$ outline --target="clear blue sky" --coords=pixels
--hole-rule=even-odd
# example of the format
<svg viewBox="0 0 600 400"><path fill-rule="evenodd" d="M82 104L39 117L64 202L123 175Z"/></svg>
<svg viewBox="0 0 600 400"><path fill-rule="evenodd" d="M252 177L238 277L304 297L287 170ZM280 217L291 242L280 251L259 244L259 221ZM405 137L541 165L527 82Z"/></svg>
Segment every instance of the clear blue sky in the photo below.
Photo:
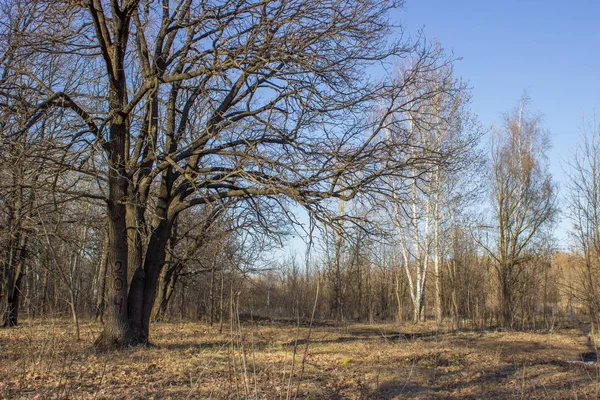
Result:
<svg viewBox="0 0 600 400"><path fill-rule="evenodd" d="M561 164L569 158L579 138L583 115L591 117L595 108L600 112L600 1L586 0L561 1L555 0L506 0L502 1L472 0L406 0L405 7L392 15L392 21L401 23L411 35L422 29L428 40L436 40L462 60L456 63L455 73L469 82L473 95L473 109L485 127L500 122L500 113L512 108L525 90L531 98L530 108L542 112L546 126L551 132L553 147L550 153L551 170L564 196L565 178ZM564 231L571 225L563 220L557 235L562 242L565 236ZM562 248L566 243L559 243Z"/></svg>

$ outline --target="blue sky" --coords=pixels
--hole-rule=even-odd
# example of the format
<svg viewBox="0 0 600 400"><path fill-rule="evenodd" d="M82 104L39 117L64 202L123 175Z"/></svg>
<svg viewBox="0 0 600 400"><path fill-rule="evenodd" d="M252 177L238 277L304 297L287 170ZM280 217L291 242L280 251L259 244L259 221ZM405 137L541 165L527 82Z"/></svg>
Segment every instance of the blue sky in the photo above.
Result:
<svg viewBox="0 0 600 400"><path fill-rule="evenodd" d="M549 154L552 173L564 196L565 178L562 166L576 148L583 116L590 116L600 104L600 1L514 0L494 1L478 0L407 0L404 9L395 12L391 18L405 27L407 34L414 34L421 28L428 40L436 40L462 60L456 63L455 73L469 82L473 95L472 109L486 128L493 123L500 123L501 113L512 108L525 90L531 99L530 108L542 113L546 127L551 133L553 147ZM571 224L563 220L558 229L559 246L564 248L565 231Z"/></svg>
<svg viewBox="0 0 600 400"><path fill-rule="evenodd" d="M531 99L530 110L542 113L545 126L550 132L553 146L549 153L550 167L561 196L565 195L566 179L563 168L579 142L583 116L591 117L596 108L600 116L600 0L575 0L571 1L543 0L406 0L405 7L391 14L391 22L403 26L406 35L416 35L420 29L428 40L437 41L448 51L461 58L455 65L455 75L468 81L473 93L472 111L477 114L482 125L488 129L493 124L501 124L501 114L513 108L525 90ZM564 217L556 231L557 245L564 250L568 248L567 230L573 225ZM285 256L296 251L303 256L304 246L300 238L295 236L279 254ZM563 199L558 204L566 204Z"/></svg>

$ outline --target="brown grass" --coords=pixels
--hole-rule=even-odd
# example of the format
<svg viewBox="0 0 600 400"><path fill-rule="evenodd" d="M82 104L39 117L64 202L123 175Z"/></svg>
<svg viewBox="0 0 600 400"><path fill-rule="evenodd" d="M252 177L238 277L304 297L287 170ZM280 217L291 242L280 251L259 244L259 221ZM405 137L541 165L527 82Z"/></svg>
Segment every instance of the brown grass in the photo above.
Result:
<svg viewBox="0 0 600 400"><path fill-rule="evenodd" d="M588 350L579 331L563 330L552 333L490 332L436 332L432 325L416 326L409 324L314 326L301 382L300 377L307 328L283 324L260 324L246 323L241 326L228 326L227 333L219 334L218 328L199 323L163 323L152 326L152 340L156 347L130 349L122 352L96 353L91 346L101 327L91 322L82 324L82 341L75 343L73 329L67 320L27 321L17 328L0 330L0 398L257 398L264 399L295 398L330 399L362 399L419 398L423 399L598 398L600 386L599 366L568 362ZM297 348L294 372L290 375L295 344Z"/></svg>

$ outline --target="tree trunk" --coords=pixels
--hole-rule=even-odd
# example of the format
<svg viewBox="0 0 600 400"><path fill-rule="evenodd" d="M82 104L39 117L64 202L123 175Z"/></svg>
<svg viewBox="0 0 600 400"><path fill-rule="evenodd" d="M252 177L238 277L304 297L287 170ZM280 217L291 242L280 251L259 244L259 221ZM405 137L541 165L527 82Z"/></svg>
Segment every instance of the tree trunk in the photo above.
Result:
<svg viewBox="0 0 600 400"><path fill-rule="evenodd" d="M220 288L219 309L219 321L220 325L219 328L219 332L221 335L223 331L224 311L224 268L222 267L220 271Z"/></svg>
<svg viewBox="0 0 600 400"><path fill-rule="evenodd" d="M179 269L181 268L181 262L174 259L175 246L177 238L177 220L176 218L171 227L169 243L168 243L170 252L164 254L164 262L159 274L157 296L154 303L151 315L151 321L159 321L164 319L169 300L172 294L175 290L175 286L178 276Z"/></svg>
<svg viewBox="0 0 600 400"><path fill-rule="evenodd" d="M149 326L156 297L160 275L165 264L166 246L170 235L171 223L163 219L158 224L152 231L144 263L144 268L136 271L136 276L132 279L131 288L129 299L129 307L132 317L130 323L139 333L138 344L147 344L149 337Z"/></svg>
<svg viewBox="0 0 600 400"><path fill-rule="evenodd" d="M512 290L510 277L508 267L505 267L501 277L501 322L504 328L512 328L513 324L513 307Z"/></svg>
<svg viewBox="0 0 600 400"><path fill-rule="evenodd" d="M2 311L3 309L2 315L1 326L5 328L17 326L18 322L19 302L20 299L21 285L23 275L17 272L18 278L10 281L8 285L5 286L5 292L3 298Z"/></svg>
<svg viewBox="0 0 600 400"><path fill-rule="evenodd" d="M107 269L108 251L108 233L107 231L104 241L100 263L98 269L98 288L96 302L95 319L103 322L104 311L106 303L106 293L105 293Z"/></svg>
<svg viewBox="0 0 600 400"><path fill-rule="evenodd" d="M4 284L2 300L0 307L1 316L0 327L12 327L17 326L18 322L19 305L22 288L22 279L25 273L26 252L27 238L25 234L20 234L17 241L19 247L16 252L11 251L7 265L5 268ZM15 257L15 252L17 257Z"/></svg>
<svg viewBox="0 0 600 400"><path fill-rule="evenodd" d="M419 303L419 310L420 322L425 322L426 318L425 317L426 289L426 275L423 279L423 287L421 291L421 295Z"/></svg>
<svg viewBox="0 0 600 400"><path fill-rule="evenodd" d="M160 321L164 320L169 301L175 291L178 275L176 266L174 267L166 264L161 271L158 286L157 297L156 297L153 308L151 318L154 321Z"/></svg>
<svg viewBox="0 0 600 400"><path fill-rule="evenodd" d="M167 305L166 303L167 289L170 281L169 266L165 265L161 271L159 278L157 294L151 317L151 321L157 322L163 320L164 316L164 311Z"/></svg>
<svg viewBox="0 0 600 400"><path fill-rule="evenodd" d="M215 311L215 276L216 264L217 256L215 255L211 268L211 276L209 290L209 323L212 327L214 323ZM267 309L269 306L269 300L270 293L268 288L267 295Z"/></svg>
<svg viewBox="0 0 600 400"><path fill-rule="evenodd" d="M342 255L341 249L342 243L342 235L336 232L337 236L335 246L335 263L334 302L334 308L335 318L337 322L343 321L343 297L341 263L342 263L341 259ZM343 204L342 209L341 213L343 213Z"/></svg>
<svg viewBox="0 0 600 400"><path fill-rule="evenodd" d="M443 301L442 292L442 271L440 267L441 257L442 259L440 244L440 204L439 191L440 193L439 170L435 176L435 191L433 216L434 228L434 266L435 288L435 309L436 325L441 327L443 316L443 310L442 305Z"/></svg>
<svg viewBox="0 0 600 400"><path fill-rule="evenodd" d="M452 260L452 261L448 263L450 282L452 288L451 292L452 314L452 324L454 330L458 330L460 327L459 313L458 302L457 290L456 271L456 260Z"/></svg>
<svg viewBox="0 0 600 400"><path fill-rule="evenodd" d="M127 127L124 120L119 123L113 123L110 128L109 175L109 195L107 211L108 217L108 263L110 270L108 282L107 299L108 306L105 312L105 321L104 330L96 341L96 346L108 348L136 344L140 341L139 332L131 331L128 319L128 291L127 287L128 277L128 257L126 207L127 191L129 180L126 175L125 166L125 140L127 136Z"/></svg>
<svg viewBox="0 0 600 400"><path fill-rule="evenodd" d="M70 303L73 321L76 331L76 340L80 342L80 331L79 318L77 310L77 297L75 291L71 289L70 294Z"/></svg>

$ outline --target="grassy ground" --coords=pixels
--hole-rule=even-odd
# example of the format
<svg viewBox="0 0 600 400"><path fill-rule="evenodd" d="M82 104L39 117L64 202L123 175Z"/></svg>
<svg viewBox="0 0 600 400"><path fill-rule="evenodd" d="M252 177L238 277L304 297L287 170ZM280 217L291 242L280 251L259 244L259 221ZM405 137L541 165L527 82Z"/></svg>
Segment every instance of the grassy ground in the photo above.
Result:
<svg viewBox="0 0 600 400"><path fill-rule="evenodd" d="M307 328L284 324L260 324L248 323L233 327L226 324L223 334L219 334L218 328L199 323L172 323L156 324L151 328L152 340L156 347L130 349L122 352L96 353L91 346L101 327L91 322L82 324L82 341L75 341L71 325L65 320L25 321L18 328L0 330L0 398L241 398L384 399L397 398L444 399L573 398L581 399L598 398L600 391L600 371L599 366L568 362L588 350L580 331L562 330L551 333L491 332L436 332L431 325L417 327L411 324L317 326L312 329L308 351L306 344Z"/></svg>

